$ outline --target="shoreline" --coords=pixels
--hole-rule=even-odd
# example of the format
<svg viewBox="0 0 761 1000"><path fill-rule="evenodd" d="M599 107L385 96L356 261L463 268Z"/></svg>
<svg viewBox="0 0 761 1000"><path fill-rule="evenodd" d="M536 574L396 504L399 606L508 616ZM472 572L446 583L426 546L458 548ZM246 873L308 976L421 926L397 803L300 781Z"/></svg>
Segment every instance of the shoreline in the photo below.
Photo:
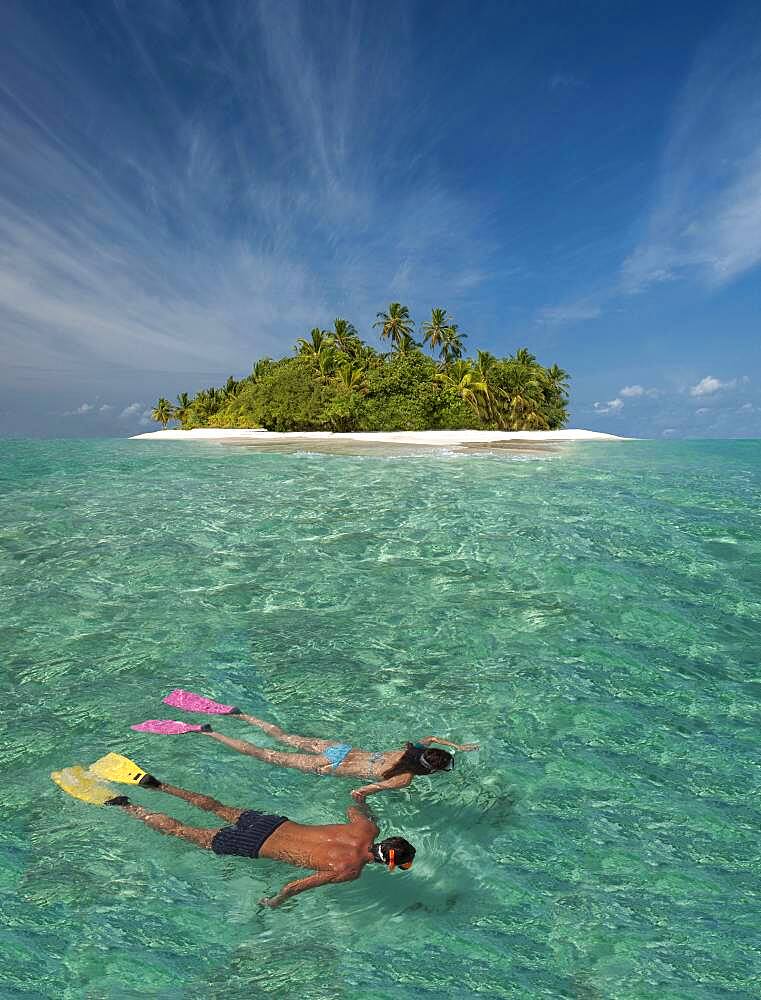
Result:
<svg viewBox="0 0 761 1000"><path fill-rule="evenodd" d="M556 431L514 431L446 430L379 432L273 432L262 429L199 428L192 430L160 430L134 435L129 440L202 442L267 449L279 446L297 447L303 445L320 447L367 446L414 448L481 450L490 445L506 449L525 450L546 445L592 441L627 441L635 439L582 429L568 429Z"/></svg>

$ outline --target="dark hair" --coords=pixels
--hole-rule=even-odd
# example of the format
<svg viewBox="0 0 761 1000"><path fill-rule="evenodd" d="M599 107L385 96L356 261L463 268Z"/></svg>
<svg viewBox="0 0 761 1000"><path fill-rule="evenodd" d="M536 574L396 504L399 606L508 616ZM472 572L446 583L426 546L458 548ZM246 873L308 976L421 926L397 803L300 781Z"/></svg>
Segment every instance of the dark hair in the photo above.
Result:
<svg viewBox="0 0 761 1000"><path fill-rule="evenodd" d="M398 762L382 774L384 780L400 774L411 774L417 776L428 775L435 771L449 770L453 767L454 759L453 755L443 749L422 747L407 742L404 753Z"/></svg>
<svg viewBox="0 0 761 1000"><path fill-rule="evenodd" d="M415 847L402 837L390 837L385 839L376 846L380 849L381 860L384 864L388 864L389 854L390 849L394 851L394 861L396 866L400 866L406 864L411 864L414 859L416 852Z"/></svg>

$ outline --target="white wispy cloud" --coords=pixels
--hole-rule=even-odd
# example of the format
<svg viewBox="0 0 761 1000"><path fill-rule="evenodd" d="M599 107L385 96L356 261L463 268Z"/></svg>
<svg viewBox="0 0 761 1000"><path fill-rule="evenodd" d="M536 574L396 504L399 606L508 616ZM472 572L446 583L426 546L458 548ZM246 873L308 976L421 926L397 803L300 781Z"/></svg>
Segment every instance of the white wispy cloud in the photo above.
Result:
<svg viewBox="0 0 761 1000"><path fill-rule="evenodd" d="M615 414L620 412L624 406L624 401L617 397L606 402L594 402L593 407L596 412L600 414Z"/></svg>
<svg viewBox="0 0 761 1000"><path fill-rule="evenodd" d="M128 419L136 417L145 410L145 404L141 402L133 402L122 409L119 415L119 419Z"/></svg>
<svg viewBox="0 0 761 1000"><path fill-rule="evenodd" d="M80 406L73 410L64 412L63 416L82 416L94 412L96 408L94 404L83 402Z"/></svg>
<svg viewBox="0 0 761 1000"><path fill-rule="evenodd" d="M734 389L739 381L735 378L723 381L713 376L706 376L697 383L689 388L689 394L694 397L709 396L721 390Z"/></svg>
<svg viewBox="0 0 761 1000"><path fill-rule="evenodd" d="M585 301L578 301L559 305L543 307L537 314L538 322L554 325L559 325L597 319L602 313L601 307L596 303Z"/></svg>
<svg viewBox="0 0 761 1000"><path fill-rule="evenodd" d="M653 397L658 395L658 390L654 388L647 388L635 383L634 385L628 385L621 388L618 395L628 398L638 398L646 396Z"/></svg>
<svg viewBox="0 0 761 1000"><path fill-rule="evenodd" d="M490 271L488 242L479 235L479 208L449 189L433 154L439 136L420 129L425 107L402 107L395 79L412 57L403 12L392 36L380 28L384 13L360 3L326 7L317 18L306 4L230 3L223 19L204 3L196 19L173 0L140 9L118 4L115 17L92 11L98 30L136 66L134 78L97 78L77 47L79 35L57 35L31 7L12 1L0 14L0 344L6 365L242 371L261 354L278 354L309 328L341 314L368 325L404 275L407 289L425 303L451 289L450 309L475 292ZM176 74L188 70L188 100L178 103ZM162 57L170 39L174 62Z"/></svg>
<svg viewBox="0 0 761 1000"><path fill-rule="evenodd" d="M659 284L685 279L701 281L708 289L722 287L761 265L761 131L757 128L761 112L761 34L757 20L740 15L698 49L690 71L670 113L664 144L649 206L639 223L640 237L611 275L597 281L593 292L587 291L581 302L595 301L595 316L586 315L583 306L575 316L573 308L553 307L539 312L540 321L572 322L601 316L610 304Z"/></svg>
<svg viewBox="0 0 761 1000"><path fill-rule="evenodd" d="M551 90L574 90L585 86L585 82L578 77L570 73L556 72L550 77L549 86Z"/></svg>
<svg viewBox="0 0 761 1000"><path fill-rule="evenodd" d="M142 426L146 426L154 423L152 416L152 408L143 402L136 401L124 407L118 415L118 419L128 423L137 421Z"/></svg>
<svg viewBox="0 0 761 1000"><path fill-rule="evenodd" d="M622 265L622 289L635 293L653 284L695 274L714 287L732 281L761 263L761 131L757 128L761 109L761 67L758 31L744 22L730 26L699 50L692 70L673 111L656 193L642 240Z"/></svg>

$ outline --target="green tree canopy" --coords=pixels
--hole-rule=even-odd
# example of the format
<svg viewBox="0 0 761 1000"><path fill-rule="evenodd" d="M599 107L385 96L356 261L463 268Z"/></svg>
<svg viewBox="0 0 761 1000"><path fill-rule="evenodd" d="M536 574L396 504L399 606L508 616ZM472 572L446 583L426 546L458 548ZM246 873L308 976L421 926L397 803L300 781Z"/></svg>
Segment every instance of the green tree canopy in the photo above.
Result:
<svg viewBox="0 0 761 1000"><path fill-rule="evenodd" d="M374 325L393 346L393 352L383 355L361 340L350 321L337 317L330 332L316 327L296 344L294 355L276 360L265 358L256 361L249 376L238 381L231 376L223 386L200 389L191 400L186 392L179 395L176 408L161 398L152 414L164 426L173 415L183 426L258 427L284 431L312 430L375 431L475 428L508 430L560 428L567 420L569 374L556 365L544 368L527 348L520 348L511 356L501 358L480 349L473 360L462 357L464 336L444 309L435 309L421 329L425 343L441 353L438 363L420 349L413 336L414 326L406 306L393 302Z"/></svg>
<svg viewBox="0 0 761 1000"><path fill-rule="evenodd" d="M173 417L182 424L185 420L191 404L190 398L187 392L181 392L177 397L177 402L173 409Z"/></svg>
<svg viewBox="0 0 761 1000"><path fill-rule="evenodd" d="M165 429L169 420L172 419L174 411L171 403L163 397L160 397L155 406L152 412L152 420L162 423L162 428Z"/></svg>

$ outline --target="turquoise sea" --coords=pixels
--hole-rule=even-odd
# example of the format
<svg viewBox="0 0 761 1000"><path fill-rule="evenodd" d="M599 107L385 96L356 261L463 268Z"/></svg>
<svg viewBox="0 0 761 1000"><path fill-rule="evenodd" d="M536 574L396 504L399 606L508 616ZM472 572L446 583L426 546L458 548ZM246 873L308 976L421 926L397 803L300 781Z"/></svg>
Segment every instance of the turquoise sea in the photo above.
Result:
<svg viewBox="0 0 761 1000"><path fill-rule="evenodd" d="M211 444L97 441L0 442L0 657L3 703L0 982L2 998L395 998L738 998L759 996L761 963L761 441L571 444L544 454L329 455L266 453ZM239 805L283 813L304 822L337 822L348 804L351 782L268 767L199 737L150 737L128 729L145 718L178 716L160 698L179 685L268 717L287 729L381 750L430 733L482 744L480 753L459 755L454 773L416 781L410 790L371 799L384 834L404 834L419 848L410 873L369 870L356 882L308 893L272 912L256 906L295 872L274 862L222 859L148 829L116 810L95 808L64 796L49 780L50 770L122 751L167 780ZM196 825L217 825L207 815L162 795L165 810ZM222 718L219 729L270 745L258 731ZM156 806L158 795L137 788L133 799Z"/></svg>

